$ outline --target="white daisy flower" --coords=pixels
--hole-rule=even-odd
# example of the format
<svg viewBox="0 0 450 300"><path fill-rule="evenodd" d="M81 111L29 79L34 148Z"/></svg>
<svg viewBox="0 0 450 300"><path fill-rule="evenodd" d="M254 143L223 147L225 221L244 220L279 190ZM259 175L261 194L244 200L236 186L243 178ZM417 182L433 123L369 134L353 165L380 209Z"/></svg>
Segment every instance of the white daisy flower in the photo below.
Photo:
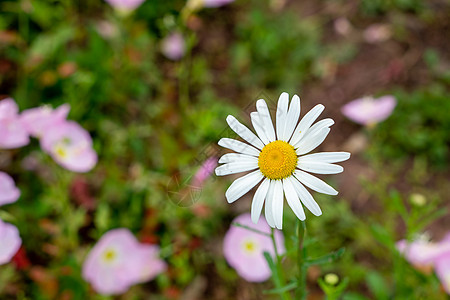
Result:
<svg viewBox="0 0 450 300"><path fill-rule="evenodd" d="M219 161L222 165L216 168L216 175L221 176L249 171L253 171L235 180L228 189L225 195L229 204L237 200L261 182L254 195L251 208L251 219L257 225L265 201L265 216L268 224L273 228L282 229L283 209L284 196L296 216L303 221L306 217L302 204L316 216L320 216L322 212L319 206L305 186L317 192L332 195L338 195L337 191L328 184L307 172L319 174L335 174L343 172L343 167L333 163L345 161L351 156L349 152L325 152L306 155L322 143L330 131L330 126L334 124L334 120L327 118L313 124L324 109L323 105L319 104L312 109L298 122L300 115L300 97L294 95L289 106L289 95L285 92L280 95L276 115L276 130L274 128L267 104L263 99L257 100L256 105L257 111L250 114L252 123L257 135L242 124L234 117L230 115L226 119L231 129L248 143L228 138L223 138L217 143L221 146L232 150L238 153L228 153L222 156Z"/></svg>

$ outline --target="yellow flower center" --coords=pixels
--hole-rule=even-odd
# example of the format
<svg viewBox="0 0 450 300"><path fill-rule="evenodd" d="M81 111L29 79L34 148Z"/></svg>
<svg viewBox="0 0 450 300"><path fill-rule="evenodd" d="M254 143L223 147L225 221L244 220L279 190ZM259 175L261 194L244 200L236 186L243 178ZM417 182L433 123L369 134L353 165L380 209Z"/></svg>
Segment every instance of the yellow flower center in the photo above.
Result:
<svg viewBox="0 0 450 300"><path fill-rule="evenodd" d="M57 145L55 148L55 152L59 157L64 159L65 157L66 159L67 153L66 151L65 148L60 145Z"/></svg>
<svg viewBox="0 0 450 300"><path fill-rule="evenodd" d="M116 251L113 250L113 249L110 249L106 250L103 254L103 260L106 262L111 262L115 260L113 259L115 259L117 255Z"/></svg>
<svg viewBox="0 0 450 300"><path fill-rule="evenodd" d="M259 156L258 163L260 170L264 176L270 179L274 180L283 179L292 175L295 170L298 159L294 147L288 143L280 140L277 140L266 145L262 150Z"/></svg>
<svg viewBox="0 0 450 300"><path fill-rule="evenodd" d="M258 249L258 245L254 242L256 241L248 240L246 241L244 241L244 243L242 245L244 252L248 254L254 254Z"/></svg>

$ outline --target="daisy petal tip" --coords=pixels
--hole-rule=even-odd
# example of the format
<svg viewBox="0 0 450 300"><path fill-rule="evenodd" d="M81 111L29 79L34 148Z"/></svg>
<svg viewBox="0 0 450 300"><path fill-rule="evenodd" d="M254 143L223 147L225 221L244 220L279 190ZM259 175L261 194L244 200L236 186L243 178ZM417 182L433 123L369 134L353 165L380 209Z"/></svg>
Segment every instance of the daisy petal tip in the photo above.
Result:
<svg viewBox="0 0 450 300"><path fill-rule="evenodd" d="M256 106L256 107L267 106L267 105L264 99L259 99L258 101L257 99Z"/></svg>
<svg viewBox="0 0 450 300"><path fill-rule="evenodd" d="M237 199L235 199L230 197L230 195L226 193L225 195L227 202L231 204L232 203Z"/></svg>
<svg viewBox="0 0 450 300"><path fill-rule="evenodd" d="M289 100L289 94L286 92L282 92L279 98L281 99L282 98L288 98Z"/></svg>

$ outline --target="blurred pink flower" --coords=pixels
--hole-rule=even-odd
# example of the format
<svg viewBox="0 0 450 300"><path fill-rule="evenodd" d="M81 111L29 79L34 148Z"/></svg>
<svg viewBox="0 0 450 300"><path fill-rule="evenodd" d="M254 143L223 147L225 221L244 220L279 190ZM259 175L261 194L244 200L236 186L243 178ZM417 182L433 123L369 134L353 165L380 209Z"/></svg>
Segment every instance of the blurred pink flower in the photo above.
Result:
<svg viewBox="0 0 450 300"><path fill-rule="evenodd" d="M336 32L344 36L348 35L350 32L352 28L352 26L348 19L344 17L340 17L334 21L333 25Z"/></svg>
<svg viewBox="0 0 450 300"><path fill-rule="evenodd" d="M22 242L19 233L18 229L13 225L8 223L4 223L0 218L0 265L4 264L9 262L20 248Z"/></svg>
<svg viewBox="0 0 450 300"><path fill-rule="evenodd" d="M235 1L233 0L203 0L203 6L206 7L218 7L226 5L231 3Z"/></svg>
<svg viewBox="0 0 450 300"><path fill-rule="evenodd" d="M166 269L166 264L158 257L159 253L159 249L157 246L140 244L128 229L121 228L110 231L104 234L90 252L83 265L82 275L85 280L91 283L94 289L101 294L108 295L125 293L132 285L150 280Z"/></svg>
<svg viewBox="0 0 450 300"><path fill-rule="evenodd" d="M44 131L53 126L56 126L60 123L65 121L70 110L70 105L64 104L53 110L50 106L44 106L33 108L26 110L21 113L21 119L22 123L30 135L38 138L42 135Z"/></svg>
<svg viewBox="0 0 450 300"><path fill-rule="evenodd" d="M172 60L179 60L184 56L185 52L185 41L181 33L177 32L173 32L162 41L161 50L164 55L168 58Z"/></svg>
<svg viewBox="0 0 450 300"><path fill-rule="evenodd" d="M54 160L63 167L74 172L88 172L97 164L97 155L92 146L92 140L88 132L77 123L72 121L67 121L51 127L44 131L40 141L43 150L51 155Z"/></svg>
<svg viewBox="0 0 450 300"><path fill-rule="evenodd" d="M234 268L241 277L250 282L261 282L267 280L271 275L270 269L264 257L263 253L268 252L275 258L275 252L271 238L265 235L243 228L232 225L225 235L223 249L225 258L230 265ZM237 223L254 229L269 234L271 233L271 229L264 219L260 218L256 226L251 219L251 215L247 213L234 218L233 223ZM281 254L285 252L284 242L284 238L281 231L275 230L275 237L278 253Z"/></svg>
<svg viewBox="0 0 450 300"><path fill-rule="evenodd" d="M6 173L0 171L0 206L3 205L11 203L16 202L20 196L20 190L16 187L13 179Z"/></svg>
<svg viewBox="0 0 450 300"><path fill-rule="evenodd" d="M389 26L384 24L372 24L374 25L370 25L367 29L366 28L363 34L365 41L369 43L378 43L383 42L389 39L392 35L391 30Z"/></svg>
<svg viewBox="0 0 450 300"><path fill-rule="evenodd" d="M212 174L214 170L217 165L218 159L214 157L210 157L204 162L195 175L193 179L192 185L195 187L201 187L206 179Z"/></svg>
<svg viewBox="0 0 450 300"><path fill-rule="evenodd" d="M134 10L142 4L145 0L105 0L106 2L119 11L126 12L130 12Z"/></svg>
<svg viewBox="0 0 450 300"><path fill-rule="evenodd" d="M8 98L0 101L0 148L6 149L17 148L27 145L29 142L29 137L28 133L25 129L20 120L18 113L18 106L12 98Z"/></svg>
<svg viewBox="0 0 450 300"><path fill-rule="evenodd" d="M447 294L450 294L450 251L449 251L444 254L436 259L435 266L435 271L437 275Z"/></svg>
<svg viewBox="0 0 450 300"><path fill-rule="evenodd" d="M380 122L384 120L391 115L396 105L396 100L394 96L387 95L376 99L372 97L366 97L357 99L348 103L341 108L342 113L348 118L353 121L362 125L372 125Z"/></svg>
<svg viewBox="0 0 450 300"><path fill-rule="evenodd" d="M420 269L425 269L428 267L434 267L436 273L443 286L445 291L450 295L450 234L447 234L439 243L435 243L420 239L409 243L405 240L397 242L396 246L400 253L402 253L411 264Z"/></svg>

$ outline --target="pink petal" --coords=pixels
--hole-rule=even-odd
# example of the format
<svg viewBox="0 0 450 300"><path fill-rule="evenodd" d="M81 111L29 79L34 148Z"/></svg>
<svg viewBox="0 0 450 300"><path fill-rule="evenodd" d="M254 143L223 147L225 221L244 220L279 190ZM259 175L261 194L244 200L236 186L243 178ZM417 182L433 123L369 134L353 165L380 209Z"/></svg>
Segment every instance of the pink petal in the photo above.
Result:
<svg viewBox="0 0 450 300"><path fill-rule="evenodd" d="M0 265L3 264L8 263L17 252L19 249L22 243L19 233L18 229L13 225L8 223L4 223L0 218Z"/></svg>
<svg viewBox="0 0 450 300"><path fill-rule="evenodd" d="M14 181L9 175L5 173L0 171L0 206L3 205L11 203L17 201L20 196L20 191L15 185Z"/></svg>
<svg viewBox="0 0 450 300"><path fill-rule="evenodd" d="M450 294L450 252L447 252L446 254L442 256L436 261L435 266L435 270L437 275L447 294Z"/></svg>
<svg viewBox="0 0 450 300"><path fill-rule="evenodd" d="M275 254L272 241L269 237L249 230L244 228L232 225L225 235L223 249L226 260L236 270L239 275L248 281L253 282L259 282L267 280L272 275L270 270L262 252L269 252L274 258ZM244 214L237 217L233 222L267 233L271 232L270 227L262 217L256 225L251 221L251 214ZM276 231L275 235L278 250L280 255L285 252L284 239L281 232ZM256 247L255 251L247 251L244 246L250 241Z"/></svg>
<svg viewBox="0 0 450 300"><path fill-rule="evenodd" d="M392 96L384 96L376 99L369 97L357 99L344 105L341 109L342 112L346 117L355 122L364 125L368 125L381 122L391 115L396 105L396 99Z"/></svg>

